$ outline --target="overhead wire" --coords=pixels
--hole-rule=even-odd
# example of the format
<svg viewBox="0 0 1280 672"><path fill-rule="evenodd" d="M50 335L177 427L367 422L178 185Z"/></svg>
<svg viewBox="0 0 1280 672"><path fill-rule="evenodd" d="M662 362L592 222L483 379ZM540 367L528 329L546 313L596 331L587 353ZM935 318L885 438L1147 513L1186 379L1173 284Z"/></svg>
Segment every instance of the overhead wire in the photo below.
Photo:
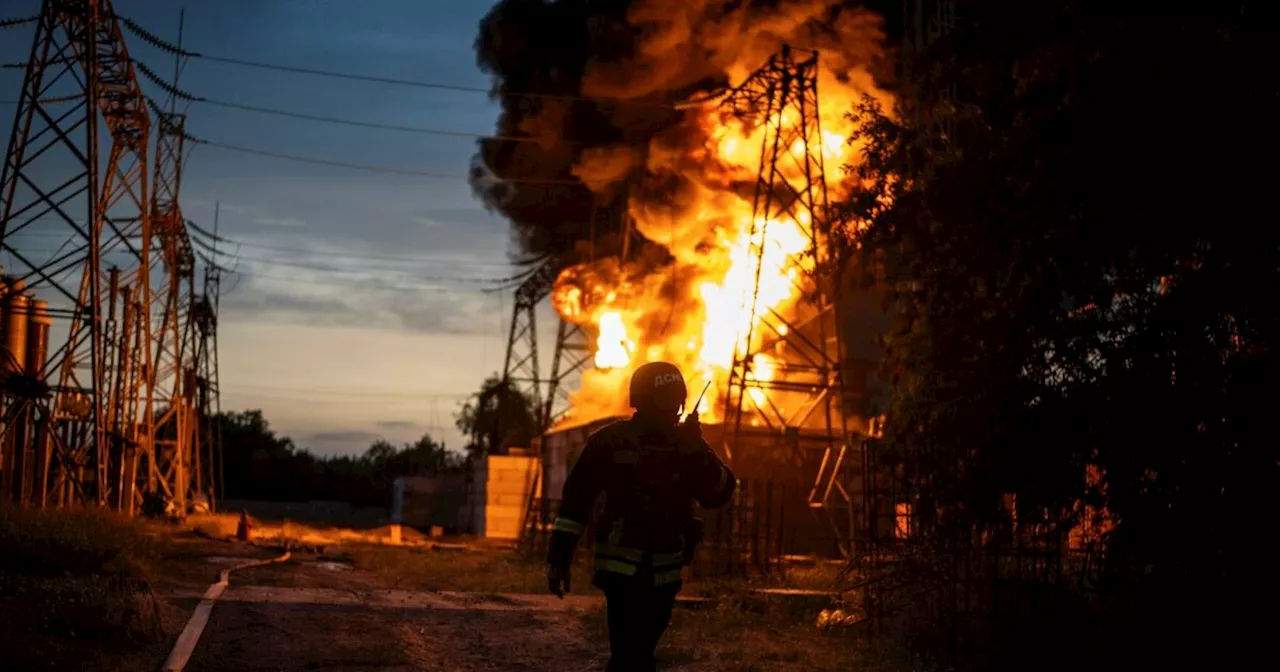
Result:
<svg viewBox="0 0 1280 672"><path fill-rule="evenodd" d="M205 139L183 130L181 134L184 140L193 144L210 146L237 152L310 164L361 170L380 173L458 180L484 179L491 176L479 174L467 175L437 171L368 164L306 156L238 145ZM177 87L160 76L142 62L134 61L138 71L170 95L187 100L196 101L201 98ZM492 179L509 183L583 186L578 179L550 179L506 177L493 175ZM149 104L154 111L160 108L152 100Z"/></svg>
<svg viewBox="0 0 1280 672"><path fill-rule="evenodd" d="M374 285L362 284L356 279L341 281L330 279L302 278L255 272L237 270L232 272L233 276L254 278L279 282L311 286L340 287L353 290L385 292L409 293L423 292L445 294L459 294L482 293L481 289L473 287L435 287L428 285L411 286L407 285Z"/></svg>
<svg viewBox="0 0 1280 672"><path fill-rule="evenodd" d="M384 274L395 269L379 269L367 270L351 268L347 269L314 265L279 259L267 259L242 255L237 258L241 261L260 266L278 266L329 274L362 276L375 279L399 280L416 282L496 285L511 281L510 277L497 278L429 275L417 275L399 272L394 275Z"/></svg>
<svg viewBox="0 0 1280 672"><path fill-rule="evenodd" d="M33 23L39 20L39 15L33 15L33 16L13 18L4 19L0 19L0 28L5 28L14 27L28 23Z"/></svg>
<svg viewBox="0 0 1280 672"><path fill-rule="evenodd" d="M547 142L547 139L530 136L499 135L364 121L281 109L215 99L196 95L171 85L142 61L134 59L132 62L145 77L174 97L192 102L256 113L356 127L430 135L485 140L497 140L515 142ZM557 138L553 141L560 145L568 141L574 144L582 144ZM159 109L155 103L149 101L154 111Z"/></svg>
<svg viewBox="0 0 1280 672"><path fill-rule="evenodd" d="M236 254L235 258L237 262L246 261L257 264L292 267L321 273L358 275L374 280L392 280L392 278L378 276L378 271L388 271L393 269L377 269L373 271L358 269L346 269L318 266L278 259L264 259ZM479 284L494 286L500 286L522 277L523 273L502 277L487 277L427 275L427 276L402 273L396 279L410 282ZM221 270L228 271L207 255L227 255L200 237L208 234L198 227L192 226L199 234L190 238L192 242L198 248L197 253L204 262L218 266ZM251 272L237 271L232 270L228 272L253 276L274 278L287 281L296 279ZM221 242L239 244L218 236ZM400 259L406 261L420 262L421 260ZM384 289L398 289L391 286Z"/></svg>
<svg viewBox="0 0 1280 672"><path fill-rule="evenodd" d="M161 38L127 17L117 15L117 19L129 30L154 47L175 54L191 58L241 66L285 72L409 87L482 94L497 97L515 97L585 101L595 103L676 109L679 104L663 101L644 101L572 94L525 92L415 80L281 64L191 51Z"/></svg>
<svg viewBox="0 0 1280 672"><path fill-rule="evenodd" d="M564 186L585 187L581 181L576 179L546 178L522 178L479 173L468 175L390 166L367 164L313 157L248 147L201 138L184 131L183 136L187 142L243 153L303 163L360 170L377 173L459 180L468 181L473 179L494 181L511 184L534 184L550 186Z"/></svg>
<svg viewBox="0 0 1280 672"><path fill-rule="evenodd" d="M467 259L429 257L416 257L335 252L294 247L254 243L212 234L193 222L188 221L188 227L207 239L220 243L267 250L365 260L411 263L436 264L459 264L471 266L510 267L510 264L501 262Z"/></svg>
<svg viewBox="0 0 1280 672"><path fill-rule="evenodd" d="M263 385L248 383L239 383L231 387L238 388L323 395L324 394L359 397L417 398L432 398L443 399L468 397L471 393L417 392L384 392L338 389L334 388L301 388L281 386Z"/></svg>

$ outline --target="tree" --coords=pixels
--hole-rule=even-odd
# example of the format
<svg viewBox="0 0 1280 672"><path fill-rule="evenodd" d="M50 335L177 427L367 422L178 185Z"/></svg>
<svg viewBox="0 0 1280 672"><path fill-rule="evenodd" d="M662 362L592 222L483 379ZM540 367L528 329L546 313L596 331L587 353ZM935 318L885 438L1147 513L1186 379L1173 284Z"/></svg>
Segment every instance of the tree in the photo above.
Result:
<svg viewBox="0 0 1280 672"><path fill-rule="evenodd" d="M456 426L469 440L467 451L473 455L496 454L504 453L512 447L527 447L538 432L535 409L531 399L513 385L511 381L502 379L495 373L486 379L478 392L473 395L455 415Z"/></svg>
<svg viewBox="0 0 1280 672"><path fill-rule="evenodd" d="M383 439L375 440L359 457L345 456L318 457L306 451L296 449L291 439L277 436L259 409L221 414L214 419L222 425L226 487L229 498L281 501L331 500L366 506L385 506L389 504L394 480L402 476L436 475L460 468L462 459L426 434L413 443L398 448Z"/></svg>
<svg viewBox="0 0 1280 672"><path fill-rule="evenodd" d="M1108 562L1142 568L1142 614L1155 618L1181 599L1203 613L1241 613L1224 600L1275 586L1252 546L1255 533L1276 519L1280 443L1268 436L1266 399L1278 369L1274 353L1280 329L1269 288L1280 287L1280 231L1257 225L1257 213L1271 212L1269 174L1252 160L1280 149L1275 123L1280 78L1266 55L1276 30L1267 3L1228 2L1152 13L1138 3L1070 0L1056 3L961 3L959 26L915 62L902 90L906 106L894 120L868 101L858 109L867 161L857 170L866 189L841 206L855 238L845 241L849 258L889 291L897 319L886 339L886 372L896 390L887 435L896 448L911 451L924 523L940 544L974 537L997 524L1002 494L1015 494L1019 519L1071 524L1083 499L1102 501L1118 524L1108 541ZM916 101L935 101L947 90L957 92L955 105L914 114ZM945 143L923 122L949 120L953 131ZM1205 632L1179 639L1171 623L1162 640L1213 641ZM1219 619L1220 635L1247 631ZM1104 474L1097 484L1086 477L1092 467Z"/></svg>
<svg viewBox="0 0 1280 672"><path fill-rule="evenodd" d="M223 412L212 420L219 424L222 440L225 486L229 498L287 499L299 493L298 478L309 481L311 470L295 449L292 439L277 436L260 410L255 409L238 412Z"/></svg>

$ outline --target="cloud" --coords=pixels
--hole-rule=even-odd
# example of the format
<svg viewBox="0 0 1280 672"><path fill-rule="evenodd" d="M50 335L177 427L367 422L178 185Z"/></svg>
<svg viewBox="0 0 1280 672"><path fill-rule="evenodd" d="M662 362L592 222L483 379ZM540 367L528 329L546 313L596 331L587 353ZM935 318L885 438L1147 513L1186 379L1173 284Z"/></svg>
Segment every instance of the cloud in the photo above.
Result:
<svg viewBox="0 0 1280 672"><path fill-rule="evenodd" d="M299 219L291 217L277 217L265 216L263 217L256 217L253 221L263 226L281 228L302 228L307 226L305 222Z"/></svg>
<svg viewBox="0 0 1280 672"><path fill-rule="evenodd" d="M478 292L473 287L435 287L377 278L353 278L335 281L338 275L302 271L289 277L278 271L268 276L249 270L223 301L222 314L229 318L266 322L359 327L408 331L427 334L488 334L497 329L498 300L494 295Z"/></svg>
<svg viewBox="0 0 1280 672"><path fill-rule="evenodd" d="M425 428L420 424L412 421L396 420L385 420L374 423L377 427L390 431L406 431Z"/></svg>
<svg viewBox="0 0 1280 672"><path fill-rule="evenodd" d="M298 442L303 448L322 454L345 454L356 455L361 454L374 442L382 438L380 434L372 432L359 430L345 430L314 433L303 437Z"/></svg>

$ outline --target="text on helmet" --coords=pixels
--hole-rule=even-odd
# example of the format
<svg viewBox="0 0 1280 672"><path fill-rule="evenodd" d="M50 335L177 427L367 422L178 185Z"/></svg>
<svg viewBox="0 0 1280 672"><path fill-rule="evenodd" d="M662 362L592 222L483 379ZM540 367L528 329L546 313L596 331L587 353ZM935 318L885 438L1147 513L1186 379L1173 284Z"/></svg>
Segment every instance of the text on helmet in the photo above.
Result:
<svg viewBox="0 0 1280 672"><path fill-rule="evenodd" d="M677 373L666 373L655 376L654 381L654 387L660 387L669 383L680 382L682 379L681 375Z"/></svg>

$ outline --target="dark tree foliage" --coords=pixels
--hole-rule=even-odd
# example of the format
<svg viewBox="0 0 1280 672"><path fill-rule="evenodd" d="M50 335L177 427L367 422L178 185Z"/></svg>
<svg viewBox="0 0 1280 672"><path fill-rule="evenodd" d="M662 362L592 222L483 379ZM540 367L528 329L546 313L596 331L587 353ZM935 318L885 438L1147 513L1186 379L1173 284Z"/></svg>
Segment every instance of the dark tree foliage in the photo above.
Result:
<svg viewBox="0 0 1280 672"><path fill-rule="evenodd" d="M886 439L912 450L925 527L940 546L995 525L1001 494L1016 494L1019 519L1060 518L1071 524L1082 500L1103 503L1118 524L1106 538L1108 570L1127 578L1128 627L1161 642L1150 655L1175 657L1217 646L1221 655L1242 655L1258 630L1245 598L1274 597L1276 584L1265 547L1280 513L1280 446L1267 420L1276 404L1278 321L1274 293L1280 286L1280 236L1272 202L1280 80L1271 52L1278 39L1275 7L1262 1L1150 5L1120 0L959 3L959 27L911 63L898 122L867 102L856 113L866 124L866 190L842 205L847 221L866 228L846 250L889 293L896 324L886 336L885 371L895 390ZM956 104L929 112L913 103L937 100L949 88ZM1085 477L1088 464L1100 468L1103 481L1092 487ZM930 120L951 121L947 143Z"/></svg>
<svg viewBox="0 0 1280 672"><path fill-rule="evenodd" d="M461 456L446 450L444 445L425 435L416 442L398 448L382 440L376 441L360 456L319 457L295 447L291 439L277 436L258 409L241 412L223 413L215 418L221 429L226 496L233 499L252 499L272 501L342 501L357 505L384 506L390 503L394 478L402 476L433 475L461 468Z"/></svg>
<svg viewBox="0 0 1280 672"><path fill-rule="evenodd" d="M508 380L504 380L495 373L486 379L479 390L469 399L455 415L456 426L469 440L466 451L472 455L502 454L512 447L529 447L532 440L538 433L536 410L531 399Z"/></svg>

